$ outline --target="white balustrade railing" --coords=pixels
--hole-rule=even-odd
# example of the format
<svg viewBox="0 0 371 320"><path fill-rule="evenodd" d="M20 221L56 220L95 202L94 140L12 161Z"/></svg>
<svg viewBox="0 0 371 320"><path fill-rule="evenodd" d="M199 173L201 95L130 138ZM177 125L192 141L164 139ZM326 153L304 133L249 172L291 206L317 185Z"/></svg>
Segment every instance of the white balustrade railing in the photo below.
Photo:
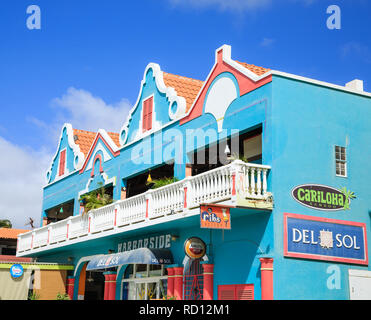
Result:
<svg viewBox="0 0 371 320"><path fill-rule="evenodd" d="M18 248L16 252L20 253L65 241L69 241L84 236L124 227L128 225L182 212L186 214L185 210L195 208L203 203L213 203L228 200L235 201L236 194L247 199L266 200L270 194L267 189L267 178L270 167L262 165L247 163L237 160L228 165L214 169L198 175L143 193L124 200L120 200L101 208L93 210L83 216L79 215L57 222L18 236Z"/></svg>
<svg viewBox="0 0 371 320"><path fill-rule="evenodd" d="M86 215L80 215L69 218L70 220L68 238L71 239L87 235L89 230L89 219L88 214L84 214Z"/></svg>
<svg viewBox="0 0 371 320"><path fill-rule="evenodd" d="M49 244L51 244L67 240L68 224L67 224L69 220L67 219L48 225L50 227Z"/></svg>
<svg viewBox="0 0 371 320"><path fill-rule="evenodd" d="M150 211L149 218L155 218L170 214L173 214L182 211L184 208L184 181L180 181L171 184L154 190L150 193L149 197L151 206Z"/></svg>
<svg viewBox="0 0 371 320"><path fill-rule="evenodd" d="M121 227L133 223L144 221L146 218L147 211L147 207L148 203L145 194L141 194L121 201L116 202L118 207L117 216L117 226Z"/></svg>
<svg viewBox="0 0 371 320"><path fill-rule="evenodd" d="M260 165L256 165L248 163L244 163L240 168L241 168L242 177L240 179L241 183L239 187L241 192L243 193L246 198L257 199L266 199L268 195L267 188L267 175L270 168L269 166Z"/></svg>
<svg viewBox="0 0 371 320"><path fill-rule="evenodd" d="M39 230L35 230L33 242L33 248L36 248L47 245L48 244L49 234L49 229L47 228L42 228Z"/></svg>
<svg viewBox="0 0 371 320"><path fill-rule="evenodd" d="M31 232L29 232L18 236L18 244L17 248L18 252L21 252L29 250L33 248L33 242L32 244L33 237L33 233Z"/></svg>
<svg viewBox="0 0 371 320"><path fill-rule="evenodd" d="M95 209L90 212L89 217L91 219L90 224L91 227L90 232L93 233L99 232L107 230L114 228L115 218L115 204L112 204L105 206L98 209Z"/></svg>
<svg viewBox="0 0 371 320"><path fill-rule="evenodd" d="M224 167L214 169L198 175L193 177L189 181L187 190L188 196L188 203L187 203L190 208L195 207L203 203L208 203L225 200L231 197L232 191L232 181L231 176L232 170L232 164Z"/></svg>

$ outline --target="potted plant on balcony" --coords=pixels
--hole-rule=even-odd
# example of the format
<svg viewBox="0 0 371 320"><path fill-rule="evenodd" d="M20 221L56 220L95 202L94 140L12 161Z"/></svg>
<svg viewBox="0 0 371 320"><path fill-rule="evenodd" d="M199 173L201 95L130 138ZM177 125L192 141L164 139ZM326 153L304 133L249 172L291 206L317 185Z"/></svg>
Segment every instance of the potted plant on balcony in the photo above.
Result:
<svg viewBox="0 0 371 320"><path fill-rule="evenodd" d="M85 210L83 211L83 215L87 213L91 210L99 208L107 205L112 203L114 201L113 200L110 195L105 193L105 189L102 183L100 183L100 188L82 196L80 200L84 205Z"/></svg>
<svg viewBox="0 0 371 320"><path fill-rule="evenodd" d="M156 189L172 183L179 181L180 180L174 177L170 177L170 178L165 177L163 178L155 179L150 181L149 183L147 180L147 186L151 189Z"/></svg>

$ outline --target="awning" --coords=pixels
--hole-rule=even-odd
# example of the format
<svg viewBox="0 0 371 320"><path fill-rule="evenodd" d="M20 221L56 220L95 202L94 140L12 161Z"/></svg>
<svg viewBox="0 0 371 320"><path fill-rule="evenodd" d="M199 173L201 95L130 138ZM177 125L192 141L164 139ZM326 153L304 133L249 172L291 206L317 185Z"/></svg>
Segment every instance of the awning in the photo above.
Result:
<svg viewBox="0 0 371 320"><path fill-rule="evenodd" d="M126 264L158 264L174 264L173 259L171 251L168 249L159 249L139 248L134 250L113 254L103 255L99 255L91 259L87 266L86 270L90 270L103 269L108 268L115 267Z"/></svg>

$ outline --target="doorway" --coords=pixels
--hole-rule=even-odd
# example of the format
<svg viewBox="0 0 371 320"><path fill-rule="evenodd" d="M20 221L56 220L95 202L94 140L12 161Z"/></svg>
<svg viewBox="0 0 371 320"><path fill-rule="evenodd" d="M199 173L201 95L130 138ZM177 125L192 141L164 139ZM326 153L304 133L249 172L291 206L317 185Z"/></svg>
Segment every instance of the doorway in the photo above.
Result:
<svg viewBox="0 0 371 320"><path fill-rule="evenodd" d="M155 300L166 298L167 290L167 278L166 270L163 265L154 265L132 264L126 268L124 279L122 281L122 300Z"/></svg>

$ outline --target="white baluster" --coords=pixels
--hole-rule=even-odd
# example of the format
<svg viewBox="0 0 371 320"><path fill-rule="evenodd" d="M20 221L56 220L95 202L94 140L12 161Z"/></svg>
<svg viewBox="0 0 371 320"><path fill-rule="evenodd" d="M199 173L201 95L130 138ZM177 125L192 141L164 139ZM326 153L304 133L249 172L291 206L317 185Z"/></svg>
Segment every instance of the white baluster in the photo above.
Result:
<svg viewBox="0 0 371 320"><path fill-rule="evenodd" d="M251 195L254 196L255 196L255 168L252 167L251 170Z"/></svg>
<svg viewBox="0 0 371 320"><path fill-rule="evenodd" d="M262 191L261 184L262 184L261 181L261 170L259 167L257 170L257 196L260 197L262 192L261 189Z"/></svg>

